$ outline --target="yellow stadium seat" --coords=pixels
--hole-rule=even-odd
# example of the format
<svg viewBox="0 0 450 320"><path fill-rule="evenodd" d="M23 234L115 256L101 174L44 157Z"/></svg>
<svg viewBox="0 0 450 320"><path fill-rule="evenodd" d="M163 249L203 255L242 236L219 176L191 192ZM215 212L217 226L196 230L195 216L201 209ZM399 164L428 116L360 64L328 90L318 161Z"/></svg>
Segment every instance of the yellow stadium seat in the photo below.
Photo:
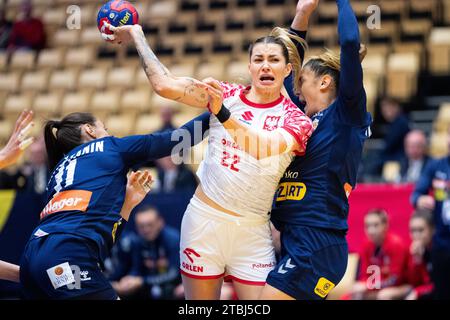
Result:
<svg viewBox="0 0 450 320"><path fill-rule="evenodd" d="M437 132L433 132L430 139L430 144L429 153L431 157L439 158L448 155L449 150L448 147L448 136L447 132L443 132L441 133Z"/></svg>
<svg viewBox="0 0 450 320"><path fill-rule="evenodd" d="M65 23L67 16L66 11L64 7L50 8L48 7L45 11L42 16L42 20L45 25L61 26Z"/></svg>
<svg viewBox="0 0 450 320"><path fill-rule="evenodd" d="M436 0L425 0L427 1L421 0L410 0L410 10L411 10L418 13L430 13L434 21L435 20L436 20L438 16L438 12L439 10L438 5L438 1Z"/></svg>
<svg viewBox="0 0 450 320"><path fill-rule="evenodd" d="M136 124L134 127L135 129L134 134L147 134L155 131L160 129L162 126L162 122L161 118L158 114L152 113L154 114L143 114L138 116L136 120Z"/></svg>
<svg viewBox="0 0 450 320"><path fill-rule="evenodd" d="M431 32L428 44L429 60L429 65L431 73L438 75L444 75L450 73L450 27L445 28L433 28Z"/></svg>
<svg viewBox="0 0 450 320"><path fill-rule="evenodd" d="M450 0L443 0L443 4L444 14L443 12L444 18L444 22L447 26L448 25L450 24Z"/></svg>
<svg viewBox="0 0 450 320"><path fill-rule="evenodd" d="M125 112L129 113L138 114L148 112L150 109L150 100L152 92L149 86L147 89L142 89L130 91L125 91L122 97L121 106L121 112Z"/></svg>
<svg viewBox="0 0 450 320"><path fill-rule="evenodd" d="M92 69L86 69L81 72L79 77L78 84L78 88L83 89L95 90L99 90L105 88L106 82L106 76L107 70L103 68L96 68Z"/></svg>
<svg viewBox="0 0 450 320"><path fill-rule="evenodd" d="M382 176L384 181L391 183L395 183L399 182L400 178L400 163L397 161L388 161L384 163L382 170Z"/></svg>
<svg viewBox="0 0 450 320"><path fill-rule="evenodd" d="M439 111L434 123L434 127L436 131L444 133L447 131L450 125L450 103L445 103L440 106Z"/></svg>
<svg viewBox="0 0 450 320"><path fill-rule="evenodd" d="M335 288L331 291L327 297L327 300L339 300L344 294L348 294L356 280L358 270L358 266L359 256L357 253L350 253L348 256L347 268L343 278Z"/></svg>
<svg viewBox="0 0 450 320"><path fill-rule="evenodd" d="M328 47L335 45L337 43L337 39L336 26L334 25L316 25L308 31L307 37L308 41L323 41L325 46Z"/></svg>
<svg viewBox="0 0 450 320"><path fill-rule="evenodd" d="M80 30L76 29L70 29L62 28L57 30L53 37L54 38L50 38L50 41L53 46L58 47L74 47L78 45L79 44L80 36Z"/></svg>
<svg viewBox="0 0 450 320"><path fill-rule="evenodd" d="M0 91L14 92L18 91L20 86L21 72L17 71L6 73L1 73L0 76Z"/></svg>
<svg viewBox="0 0 450 320"><path fill-rule="evenodd" d="M35 57L36 55L34 51L22 50L18 50L13 53L12 56L10 64L10 68L14 70L15 69L25 70L26 69L32 69L34 65L35 61Z"/></svg>
<svg viewBox="0 0 450 320"><path fill-rule="evenodd" d="M119 108L120 96L120 92L116 90L109 90L111 91L98 92L94 93L92 97L91 106L91 112L96 115L99 119L104 120L107 116L117 112Z"/></svg>
<svg viewBox="0 0 450 320"><path fill-rule="evenodd" d="M45 49L41 51L38 57L37 63L37 67L40 68L58 68L63 65L65 51L63 50L65 49L58 48L54 48L52 49Z"/></svg>
<svg viewBox="0 0 450 320"><path fill-rule="evenodd" d="M180 77L193 77L195 73L195 65L194 65L190 63L188 64L182 63L179 64L173 65L168 68L171 72L174 75Z"/></svg>
<svg viewBox="0 0 450 320"><path fill-rule="evenodd" d="M248 69L248 61L242 60L238 61L233 61L229 63L226 69L225 76L226 74L226 81L240 83L246 85L250 83L251 81L250 75Z"/></svg>
<svg viewBox="0 0 450 320"><path fill-rule="evenodd" d="M85 112L89 111L91 95L89 92L83 91L79 91L81 92L66 93L62 100L61 107L61 111L62 115L66 115L73 112Z"/></svg>
<svg viewBox="0 0 450 320"><path fill-rule="evenodd" d="M220 62L218 62L214 60L214 62L206 62L199 65L196 72L196 78L200 80L201 80L208 77L216 78L214 79L220 80L224 79L224 64Z"/></svg>
<svg viewBox="0 0 450 320"><path fill-rule="evenodd" d="M108 133L117 137L122 137L127 136L131 134L135 124L135 117L131 115L127 114L121 114L117 115L114 115L107 118L105 125L107 127Z"/></svg>
<svg viewBox="0 0 450 320"><path fill-rule="evenodd" d="M419 35L424 36L428 35L432 27L432 21L431 21L427 19L420 19L408 20L404 19L406 20L402 20L401 25L402 33L406 35Z"/></svg>
<svg viewBox="0 0 450 320"><path fill-rule="evenodd" d="M1 145L4 145L5 143L9 138L13 129L13 122L10 120L0 120L0 141Z"/></svg>
<svg viewBox="0 0 450 320"><path fill-rule="evenodd" d="M87 45L92 45L95 47L99 46L105 42L102 38L97 26L92 26L94 27L88 27L84 29L82 29L80 42L82 46Z"/></svg>
<svg viewBox="0 0 450 320"><path fill-rule="evenodd" d="M3 112L4 117L8 119L12 120L18 116L22 110L26 109L31 110L32 104L32 100L30 96L28 95L22 94L24 95L9 95L6 100Z"/></svg>
<svg viewBox="0 0 450 320"><path fill-rule="evenodd" d="M40 116L45 118L49 118L58 114L60 110L61 102L61 94L50 93L46 94L37 95L33 101L33 109L37 115L35 116Z"/></svg>
<svg viewBox="0 0 450 320"><path fill-rule="evenodd" d="M56 70L52 73L50 77L49 88L51 90L72 90L76 88L78 74L76 70L72 69L64 69L62 70Z"/></svg>
<svg viewBox="0 0 450 320"><path fill-rule="evenodd" d="M21 90L24 91L42 91L46 90L48 85L49 79L49 71L37 71L35 72L31 72L25 73L22 79Z"/></svg>
<svg viewBox="0 0 450 320"><path fill-rule="evenodd" d="M393 97L404 101L416 94L417 88L417 76L420 69L420 63L419 56L414 53L393 53L388 57L387 74L387 94Z"/></svg>
<svg viewBox="0 0 450 320"><path fill-rule="evenodd" d="M371 41L376 38L377 39L387 39L389 43L393 43L399 41L399 36L400 32L399 23L396 21L383 21L382 24L381 28L377 29L372 29L368 31L369 39L370 37Z"/></svg>
<svg viewBox="0 0 450 320"><path fill-rule="evenodd" d="M65 59L65 66L68 67L83 67L92 65L94 62L96 57L94 51L89 47L82 47L78 48L72 48L67 51Z"/></svg>
<svg viewBox="0 0 450 320"><path fill-rule="evenodd" d="M131 66L129 67L123 67L115 68L109 71L106 78L106 83L108 88L134 88L135 83L136 79L136 68Z"/></svg>

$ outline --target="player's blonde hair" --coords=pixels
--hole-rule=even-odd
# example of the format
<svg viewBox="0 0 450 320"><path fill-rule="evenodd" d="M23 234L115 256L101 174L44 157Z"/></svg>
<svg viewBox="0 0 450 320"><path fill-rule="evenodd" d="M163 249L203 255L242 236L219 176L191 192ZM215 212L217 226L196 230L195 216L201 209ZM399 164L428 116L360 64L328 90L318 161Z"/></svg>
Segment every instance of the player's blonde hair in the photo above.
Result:
<svg viewBox="0 0 450 320"><path fill-rule="evenodd" d="M294 89L296 93L299 92L300 86L300 79L301 69L303 62L301 57L293 41L293 39L300 43L304 51L308 50L307 49L307 44L305 40L298 36L289 32L286 28L274 27L270 33L270 35L281 40L287 48L289 55L289 60L292 65L293 79Z"/></svg>
<svg viewBox="0 0 450 320"><path fill-rule="evenodd" d="M339 81L341 65L340 64L340 54L334 52L326 48L325 47L325 52L317 56L313 56L305 63L304 68L308 68L315 73L316 76L320 77L326 75L331 76L335 85L337 91L339 87Z"/></svg>

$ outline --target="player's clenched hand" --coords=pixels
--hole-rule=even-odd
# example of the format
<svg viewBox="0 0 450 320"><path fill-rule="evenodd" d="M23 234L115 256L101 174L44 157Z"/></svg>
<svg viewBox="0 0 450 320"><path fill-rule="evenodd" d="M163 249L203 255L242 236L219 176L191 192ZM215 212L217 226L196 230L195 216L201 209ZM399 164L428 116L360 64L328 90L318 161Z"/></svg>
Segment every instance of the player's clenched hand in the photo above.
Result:
<svg viewBox="0 0 450 320"><path fill-rule="evenodd" d="M317 8L319 1L320 0L299 0L297 4L296 11L305 14L310 14Z"/></svg>
<svg viewBox="0 0 450 320"><path fill-rule="evenodd" d="M142 27L138 24L132 25L126 25L118 27L115 27L108 23L104 21L104 28L112 32L112 34L108 34L104 32L101 33L103 39L110 42L120 44L126 44L132 41L134 36L139 35L143 35Z"/></svg>
<svg viewBox="0 0 450 320"><path fill-rule="evenodd" d="M125 201L124 205L128 208L133 208L137 205L144 199L148 192L150 192L153 181L150 172L146 170L142 171L139 170L135 172L132 172L128 178L126 189Z"/></svg>
<svg viewBox="0 0 450 320"><path fill-rule="evenodd" d="M200 85L204 85L203 86L208 95L209 107L210 112L214 114L217 114L220 110L222 106L223 100L223 90L218 81L212 78L207 78L202 81Z"/></svg>
<svg viewBox="0 0 450 320"><path fill-rule="evenodd" d="M435 201L433 197L429 195L424 195L419 197L417 203L417 207L420 209L434 210L435 205Z"/></svg>
<svg viewBox="0 0 450 320"><path fill-rule="evenodd" d="M20 115L15 124L13 132L7 144L0 152L0 168L6 167L6 166L14 164L20 157L25 149L34 141L34 137L28 137L34 124L32 121L33 117L33 112L31 111L24 110Z"/></svg>

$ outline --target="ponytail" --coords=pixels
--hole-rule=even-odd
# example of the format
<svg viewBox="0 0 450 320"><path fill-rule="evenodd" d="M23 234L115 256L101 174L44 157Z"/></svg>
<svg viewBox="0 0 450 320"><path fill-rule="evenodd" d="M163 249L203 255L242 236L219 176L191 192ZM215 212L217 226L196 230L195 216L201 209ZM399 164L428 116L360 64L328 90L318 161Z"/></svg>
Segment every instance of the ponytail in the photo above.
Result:
<svg viewBox="0 0 450 320"><path fill-rule="evenodd" d="M281 40L284 44L288 51L289 55L289 61L292 65L293 79L294 83L294 90L297 95L300 91L300 81L301 69L303 62L301 57L294 42L295 41L302 46L304 51L308 50L307 49L307 44L305 40L300 37L296 35L291 33L286 29L278 27L274 27L269 35Z"/></svg>
<svg viewBox="0 0 450 320"><path fill-rule="evenodd" d="M81 134L81 125L86 124L95 125L96 118L91 113L71 113L65 117L60 121L50 120L46 122L44 129L44 136L50 171L53 170L63 157L74 148L82 144L83 140Z"/></svg>

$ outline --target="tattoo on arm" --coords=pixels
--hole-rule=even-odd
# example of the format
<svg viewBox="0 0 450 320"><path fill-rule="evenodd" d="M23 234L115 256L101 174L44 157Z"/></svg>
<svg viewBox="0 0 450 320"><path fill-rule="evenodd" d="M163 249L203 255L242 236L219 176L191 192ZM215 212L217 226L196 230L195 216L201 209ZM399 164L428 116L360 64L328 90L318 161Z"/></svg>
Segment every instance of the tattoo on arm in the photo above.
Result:
<svg viewBox="0 0 450 320"><path fill-rule="evenodd" d="M159 60L154 53L150 48L144 35L142 33L136 41L136 46L138 53L140 57L141 63L147 76L151 81L154 76L169 76L170 72Z"/></svg>

